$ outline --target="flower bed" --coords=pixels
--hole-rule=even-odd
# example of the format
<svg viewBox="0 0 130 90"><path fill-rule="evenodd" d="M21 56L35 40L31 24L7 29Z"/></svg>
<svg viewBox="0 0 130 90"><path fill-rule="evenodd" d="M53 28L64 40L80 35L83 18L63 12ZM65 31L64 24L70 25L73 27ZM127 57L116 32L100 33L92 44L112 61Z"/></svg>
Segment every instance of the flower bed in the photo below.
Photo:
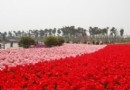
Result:
<svg viewBox="0 0 130 90"><path fill-rule="evenodd" d="M11 50L9 49L5 50L1 50L0 53L0 69L6 68L5 67L7 64L10 68L11 67L18 65L22 65L26 64L33 63L41 62L47 60L51 60L63 58L72 56L75 57L76 55L80 55L86 53L90 53L98 50L106 46L104 45L98 46L94 45L78 44L66 44L64 45L59 47L47 48L38 48L22 49Z"/></svg>
<svg viewBox="0 0 130 90"><path fill-rule="evenodd" d="M7 68L1 71L0 72L0 89L5 90L24 90L22 89L29 90L79 90L129 90L130 88L130 45L110 45L102 49L97 52L90 54L86 54L79 56L74 57L70 57L63 59L50 61L40 62L36 64L32 64L23 66L18 66L10 68L6 67Z"/></svg>

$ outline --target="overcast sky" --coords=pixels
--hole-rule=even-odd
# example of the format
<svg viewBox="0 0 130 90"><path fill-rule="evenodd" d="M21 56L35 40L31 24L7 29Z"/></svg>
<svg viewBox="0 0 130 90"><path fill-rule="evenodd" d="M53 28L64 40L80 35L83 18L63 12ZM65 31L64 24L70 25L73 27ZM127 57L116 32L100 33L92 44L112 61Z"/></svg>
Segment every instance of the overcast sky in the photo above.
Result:
<svg viewBox="0 0 130 90"><path fill-rule="evenodd" d="M1 32L5 31L22 30L36 29L55 28L53 27L59 28L63 26L67 26L74 25L77 27L82 27L88 29L89 26L97 26L101 28L104 27L113 27L113 26L119 29L124 28L125 30L125 34L130 35L130 0L0 0L0 30Z"/></svg>

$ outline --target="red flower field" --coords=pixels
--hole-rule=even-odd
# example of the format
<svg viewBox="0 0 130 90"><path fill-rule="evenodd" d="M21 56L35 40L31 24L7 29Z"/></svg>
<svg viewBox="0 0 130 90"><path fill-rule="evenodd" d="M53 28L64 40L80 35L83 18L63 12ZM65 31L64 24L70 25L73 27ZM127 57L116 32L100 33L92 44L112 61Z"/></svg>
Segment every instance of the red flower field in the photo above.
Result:
<svg viewBox="0 0 130 90"><path fill-rule="evenodd" d="M22 66L18 66L9 68L7 67L4 69L0 71L0 90L51 90L130 90L130 45L124 45L126 44L122 45L109 45L102 49L96 52L89 54L84 54L80 56L72 57L68 57L61 60L56 60L40 62L35 64L31 64Z"/></svg>

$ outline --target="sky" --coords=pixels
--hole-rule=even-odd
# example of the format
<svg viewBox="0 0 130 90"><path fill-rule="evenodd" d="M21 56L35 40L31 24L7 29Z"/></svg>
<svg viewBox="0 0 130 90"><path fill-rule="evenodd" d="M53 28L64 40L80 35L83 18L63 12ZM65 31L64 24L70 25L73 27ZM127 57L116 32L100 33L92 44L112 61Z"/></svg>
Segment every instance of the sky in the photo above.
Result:
<svg viewBox="0 0 130 90"><path fill-rule="evenodd" d="M130 35L130 0L0 0L0 32L9 31L13 31L22 30L26 31L30 29L39 29L52 28L57 27L55 28L60 28L64 26L69 26L73 25L77 27L82 27L88 29L90 26L94 27L96 26L101 28L108 27L115 27L119 30L123 27L125 31L125 35Z"/></svg>

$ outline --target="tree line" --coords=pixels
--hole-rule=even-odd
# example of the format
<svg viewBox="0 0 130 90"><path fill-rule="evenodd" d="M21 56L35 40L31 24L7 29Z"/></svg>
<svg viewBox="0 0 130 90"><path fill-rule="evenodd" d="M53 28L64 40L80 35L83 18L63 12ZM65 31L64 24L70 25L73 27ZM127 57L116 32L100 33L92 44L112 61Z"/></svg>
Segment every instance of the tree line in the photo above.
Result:
<svg viewBox="0 0 130 90"><path fill-rule="evenodd" d="M65 26L61 28L53 28L47 29L43 29L37 30L39 29L24 31L25 30L12 31L4 32L0 32L0 39L1 41L5 41L11 39L15 39L17 40L24 36L31 36L35 38L36 40L40 40L45 37L50 36L61 36L65 38L66 40L70 41L75 39L79 39L80 40L81 38L85 38L84 39L88 37L89 36L95 37L104 36L108 36L112 37L121 36L121 38L124 34L124 29L117 30L115 27L110 28L110 27L101 28L97 27L90 27L87 29L81 27L77 27L77 28L74 26Z"/></svg>
<svg viewBox="0 0 130 90"><path fill-rule="evenodd" d="M97 35L110 36L114 37L119 36L121 36L121 38L124 34L124 29L120 29L120 31L119 31L114 27L110 28L108 27L104 28L94 27L89 27L89 31L90 35L93 35L91 36L95 35L96 36ZM110 31L110 33L107 32ZM120 32L120 33L119 34L119 32Z"/></svg>

